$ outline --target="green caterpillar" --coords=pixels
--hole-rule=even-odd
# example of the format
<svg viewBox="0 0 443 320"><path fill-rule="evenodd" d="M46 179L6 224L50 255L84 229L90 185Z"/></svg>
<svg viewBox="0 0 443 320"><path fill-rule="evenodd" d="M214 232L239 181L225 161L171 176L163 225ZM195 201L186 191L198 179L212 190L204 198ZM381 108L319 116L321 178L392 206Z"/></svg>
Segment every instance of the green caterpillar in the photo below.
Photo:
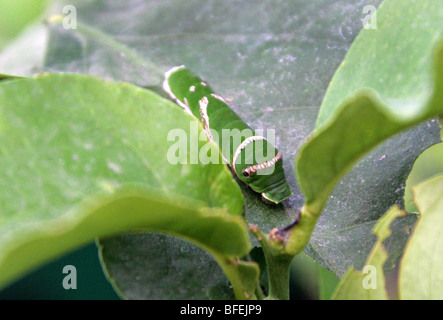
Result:
<svg viewBox="0 0 443 320"><path fill-rule="evenodd" d="M223 141L222 145L217 141L222 152L223 159L230 164L231 169L237 176L241 180L251 187L256 192L261 193L263 198L277 204L293 195L285 176L282 164L283 160L280 152L264 137L256 134L229 106L223 98L213 92L209 85L188 69L183 66L177 66L166 72L163 88L184 110L200 120L209 139L214 141L213 136L216 132L218 137L223 137L223 130L230 130L231 135L228 141ZM224 146L228 142L228 147Z"/></svg>

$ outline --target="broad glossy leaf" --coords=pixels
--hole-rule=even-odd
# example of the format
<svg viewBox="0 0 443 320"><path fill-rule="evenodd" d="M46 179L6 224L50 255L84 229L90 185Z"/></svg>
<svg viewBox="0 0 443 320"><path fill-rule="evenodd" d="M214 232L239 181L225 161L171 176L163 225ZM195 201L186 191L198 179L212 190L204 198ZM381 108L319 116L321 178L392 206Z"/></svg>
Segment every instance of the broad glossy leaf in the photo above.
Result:
<svg viewBox="0 0 443 320"><path fill-rule="evenodd" d="M414 190L414 201L420 213L420 217L416 225L412 235L406 247L404 255L402 259L399 274L399 295L401 299L426 300L439 300L443 299L443 217L443 176L441 175L430 179L418 185Z"/></svg>
<svg viewBox="0 0 443 320"><path fill-rule="evenodd" d="M204 248L215 256L230 259L247 253L250 248L246 226L242 217L243 197L227 168L220 164L197 165L187 164L172 165L166 157L170 144L166 138L171 129L189 130L190 117L184 116L177 106L153 93L129 84L108 82L81 75L42 75L35 78L2 82L0 88L0 165L3 170L0 188L0 286L54 257L100 236L104 236L134 230L150 230L163 232L184 238ZM197 147L201 148L205 141L201 141Z"/></svg>
<svg viewBox="0 0 443 320"><path fill-rule="evenodd" d="M118 293L124 298L137 300L142 299L181 299L185 300L194 299L234 299L233 291L225 275L215 260L205 251L185 241L158 233L152 234L142 233L140 234L129 234L100 241L102 259L106 262L108 278Z"/></svg>
<svg viewBox="0 0 443 320"><path fill-rule="evenodd" d="M97 1L87 2L73 1L78 10L79 26L77 30L65 30L59 25L51 25L45 70L81 72L132 82L141 86L156 86L164 72L172 66L184 64L207 80L216 91L224 97L233 99L232 107L254 129L275 129L278 147L284 156L286 174L295 194L293 198L278 207L264 204L259 196L242 185L246 200L247 221L257 224L265 231L290 224L304 200L293 174L293 160L299 147L313 129L319 107L329 82L352 42L362 27L363 9L366 5L378 5L381 1L303 1L263 0L251 2L203 1L148 1L132 0L123 2ZM364 160L345 180L343 187L334 194L334 201L325 210L330 213L341 213L339 218L321 220L309 251L319 262L342 275L349 265L363 263L374 241L371 231L374 221L395 202L402 198L401 188L410 167L418 154L436 140L434 132L423 127L393 141ZM396 152L391 161L377 162L383 155L392 150ZM336 227L337 233L320 232L328 226ZM342 228L336 226L337 220L353 222ZM407 146L416 144L418 138L423 144L405 152ZM354 222L367 219L371 222L360 224ZM377 203L383 203L383 207L373 209ZM380 185L386 186L380 193Z"/></svg>
<svg viewBox="0 0 443 320"><path fill-rule="evenodd" d="M343 259L360 268L362 260L349 257L350 250L365 252L371 237L360 237L377 220L381 213L394 203L401 204L405 180L413 162L423 149L439 141L438 123L435 119L418 126L420 122L443 113L443 44L441 19L443 15L443 4L435 1L403 1L391 0L383 3L377 11L377 29L364 29L357 38L334 76L322 103L314 134L301 150L296 165L300 184L306 197L308 211L319 213L329 198L329 203L319 221L319 225L312 239L309 250L314 257L338 274L342 273ZM363 159L340 184L330 198L331 192L341 178L360 158L386 139L408 128L412 128L381 145ZM353 194L364 193L359 197L344 195L344 189ZM344 214L351 206L356 210L353 214ZM339 246L341 236L348 244ZM398 256L399 246L394 246Z"/></svg>
<svg viewBox="0 0 443 320"><path fill-rule="evenodd" d="M386 288L386 284L384 272L384 265L388 258L388 254L382 243L391 235L390 226L396 218L406 214L407 213L394 206L378 221L373 231L377 236L377 240L366 261L365 266L362 271L358 271L351 267L340 282L332 298L336 300L388 300L388 295Z"/></svg>
<svg viewBox="0 0 443 320"><path fill-rule="evenodd" d="M441 68L443 64L443 38L439 37L443 29L440 19L443 14L443 5L433 1L409 2L393 0L385 2L377 12L377 30L363 30L353 44L344 61L334 76L323 101L316 124L316 134L302 150L298 166L300 181L309 206L321 207L335 182L358 157L386 138L408 127L442 112L440 103L443 98L442 89L443 84ZM320 150L330 156L321 158L314 162L315 157L314 152ZM412 31L404 29L413 19L416 23ZM408 15L399 12L399 6L409 7ZM411 37L418 40L413 42L404 41ZM400 55L408 51L408 55ZM396 26L394 31L392 25Z"/></svg>

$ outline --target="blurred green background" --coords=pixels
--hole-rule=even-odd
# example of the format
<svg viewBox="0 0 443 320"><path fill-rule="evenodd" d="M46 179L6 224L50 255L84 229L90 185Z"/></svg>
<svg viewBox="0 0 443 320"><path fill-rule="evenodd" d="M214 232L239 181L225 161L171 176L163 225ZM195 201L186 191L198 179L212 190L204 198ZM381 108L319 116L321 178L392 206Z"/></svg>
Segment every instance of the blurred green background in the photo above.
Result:
<svg viewBox="0 0 443 320"><path fill-rule="evenodd" d="M7 43L16 37L23 29L41 16L45 11L47 7L52 0L0 0L0 49L7 45Z"/></svg>

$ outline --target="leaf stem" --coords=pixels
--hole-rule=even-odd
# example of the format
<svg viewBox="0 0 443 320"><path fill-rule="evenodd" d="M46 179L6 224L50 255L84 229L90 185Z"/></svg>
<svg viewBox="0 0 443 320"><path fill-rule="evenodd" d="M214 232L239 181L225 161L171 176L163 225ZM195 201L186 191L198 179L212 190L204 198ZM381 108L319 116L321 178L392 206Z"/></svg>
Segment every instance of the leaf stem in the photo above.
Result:
<svg viewBox="0 0 443 320"><path fill-rule="evenodd" d="M273 229L268 235L263 233L256 225L250 225L250 230L258 239L262 245L267 267L269 282L269 294L267 299L274 300L289 300L289 284L290 266L294 256L287 254L284 250L284 243L282 238L278 234L278 229Z"/></svg>
<svg viewBox="0 0 443 320"><path fill-rule="evenodd" d="M279 235L284 239L285 247L284 251L289 255L295 256L303 250L308 243L314 229L319 216L320 216L321 209L317 212L318 211L309 210L307 206L303 206L300 211L300 221L295 225L290 226L292 227L280 230Z"/></svg>
<svg viewBox="0 0 443 320"><path fill-rule="evenodd" d="M255 291L256 298L259 300L263 300L265 297L265 293L264 293L260 284L260 282L258 279L257 284ZM254 262L254 261L251 256L249 252L245 257L248 262Z"/></svg>
<svg viewBox="0 0 443 320"><path fill-rule="evenodd" d="M293 259L297 254L301 252L308 243L317 221L319 214L311 213L305 205L301 209L297 218L293 223L286 227L281 229L272 229L269 234L265 234L259 229L257 225L249 225L251 233L255 235L260 242L262 246L266 261L269 281L269 294L268 299L278 299L285 300L289 299L289 288L290 266Z"/></svg>
<svg viewBox="0 0 443 320"><path fill-rule="evenodd" d="M269 280L269 294L267 299L272 300L289 300L289 287L290 267L293 257L286 255L287 256L282 255L277 257L266 257Z"/></svg>
<svg viewBox="0 0 443 320"><path fill-rule="evenodd" d="M241 300L257 300L256 290L257 290L259 274L259 268L257 263L235 259L216 253L212 251L211 253L214 257L231 283L236 299Z"/></svg>

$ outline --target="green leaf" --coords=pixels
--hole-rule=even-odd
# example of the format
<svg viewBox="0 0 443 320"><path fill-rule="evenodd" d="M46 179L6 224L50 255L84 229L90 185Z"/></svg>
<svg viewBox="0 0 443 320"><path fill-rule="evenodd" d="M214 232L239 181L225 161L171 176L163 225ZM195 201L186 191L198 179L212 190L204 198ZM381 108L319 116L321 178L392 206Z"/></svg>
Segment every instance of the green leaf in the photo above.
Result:
<svg viewBox="0 0 443 320"><path fill-rule="evenodd" d="M162 75L153 70L153 66L163 72L175 65L184 64L207 80L216 91L224 97L233 99L232 107L252 128L276 129L277 146L283 154L286 174L296 196L280 206L265 205L259 196L241 184L246 200L246 213L248 222L257 224L265 231L284 226L293 221L303 203L303 196L293 175L295 155L303 141L314 128L315 121L323 96L334 73L354 39L362 27L363 9L366 5L378 5L381 0L335 0L303 1L267 0L239 3L234 6L225 1L189 1L167 0L159 2L130 0L119 4L109 4L105 1L65 1L77 7L79 23L77 30L66 30L58 24L52 24L45 62L45 71L69 71L128 81L143 86L157 86ZM362 265L375 240L370 231L375 222L391 205L402 201L404 183L414 160L425 148L438 141L437 124L431 122L398 136L376 149L359 163L335 190L318 223L307 252L323 265L342 276L350 265Z"/></svg>
<svg viewBox="0 0 443 320"><path fill-rule="evenodd" d="M413 201L413 188L428 179L432 177L443 173L443 143L439 143L425 150L416 161L406 183L405 194L405 207L408 212L419 212Z"/></svg>
<svg viewBox="0 0 443 320"><path fill-rule="evenodd" d="M157 85L158 77L149 66L154 65L166 72L171 66L184 64L206 79L216 91L224 97L233 99L232 107L252 128L276 129L277 146L283 155L286 173L295 194L294 198L279 206L265 205L260 197L245 186L240 185L247 200L245 208L248 222L257 224L264 232L276 227L282 227L292 222L303 203L303 197L292 174L294 157L301 143L313 128L322 97L333 74L361 27L362 9L365 4L377 4L381 1L335 1L296 2L262 0L252 3L245 2L234 6L225 1L198 1L188 2L169 0L160 3L149 1L142 2L127 1L123 4L109 7L103 2L74 2L78 10L79 30L66 30L57 25L52 25L46 60L46 70L79 72L133 82L141 86ZM360 209L361 197L374 198L373 188L355 194L355 205L340 209L350 214ZM349 257L335 264L344 272L351 261L359 255L356 250L349 250ZM363 244L370 250L372 242L368 241ZM343 196L349 197L349 191L345 190ZM368 177L373 176L373 172L367 172ZM325 260L332 259L326 253ZM132 10L137 2L137 11ZM110 18L115 22L108 24ZM343 251L338 245L336 250ZM344 240L338 244L343 246Z"/></svg>
<svg viewBox="0 0 443 320"><path fill-rule="evenodd" d="M287 173L289 177L293 171L291 162L301 142L312 129L321 99L329 80L361 26L360 18L362 9L360 1L345 5L341 2L319 1L315 3L289 3L285 1L266 0L254 3L244 3L234 6L224 1L207 2L203 1L184 2L175 0L168 0L161 3L129 1L117 6L108 6L103 2L74 2L78 10L78 30L66 30L57 24L51 26L45 70L80 72L132 82L141 86L153 86L158 84L164 71L175 65L184 64L206 79L221 95L234 100L233 107L253 128L276 129L278 149L282 148ZM242 185L248 199L246 208L248 219L268 231L272 228L284 226L293 221L303 200L299 192L292 202L280 206L264 205L260 197ZM329 15L319 15L320 8L328 11ZM291 178L292 188L297 189L295 179ZM111 26L108 22L111 16L115 22ZM240 11L243 19L237 19ZM137 11L132 10L137 3ZM369 1L376 4L380 1Z"/></svg>
<svg viewBox="0 0 443 320"><path fill-rule="evenodd" d="M373 231L378 237L376 242L371 252L366 261L365 268L361 271L357 271L351 267L340 282L332 298L336 300L387 300L388 298L386 287L384 271L384 265L388 257L388 254L382 243L391 235L390 226L396 218L405 215L405 212L394 206L378 221Z"/></svg>
<svg viewBox="0 0 443 320"><path fill-rule="evenodd" d="M335 289L337 286L339 282L339 280L336 275L332 272L322 267L321 265L317 264L318 282L319 289L318 287L319 294L318 298L321 300L330 300L335 291Z"/></svg>
<svg viewBox="0 0 443 320"><path fill-rule="evenodd" d="M28 0L12 1L0 1L0 49L9 41L19 34L23 29L43 14L50 1L51 0Z"/></svg>
<svg viewBox="0 0 443 320"><path fill-rule="evenodd" d="M135 235L131 234L100 240L101 256L106 262L106 269L108 278L116 290L122 297L130 299L160 299L164 300L177 299L187 300L192 299L220 299L225 300L234 298L233 292L226 277L214 259L207 253L188 242L157 233L153 234L144 233Z"/></svg>
<svg viewBox="0 0 443 320"><path fill-rule="evenodd" d="M86 76L63 75L43 75L30 79L2 82L0 88L0 165L5 171L0 183L0 285L3 286L24 273L56 256L90 241L98 236L106 236L132 230L154 230L181 237L209 251L222 266L232 283L236 279L236 265L226 267L227 262L247 253L250 249L246 225L242 217L243 197L226 166L219 164L199 165L185 164L172 165L166 157L171 143L166 139L170 129L181 129L188 133L191 118L187 116L174 104L149 91L124 83L107 82ZM246 268L250 274L257 276L256 267L250 264ZM198 147L202 147L206 142L200 141Z"/></svg>
<svg viewBox="0 0 443 320"><path fill-rule="evenodd" d="M377 11L378 25L376 31L364 30L354 42L345 59L333 78L324 99L318 116L315 134L300 152L300 156L297 163L297 170L301 186L306 196L306 203L316 211L322 208L337 181L359 157L387 138L409 127L443 112L442 102L443 98L443 38L438 37L443 30L439 18L443 13L443 6L433 1L410 2L391 0L383 4ZM413 19L416 23L415 28L408 30L402 27L410 24ZM409 52L402 59L398 59L402 52ZM399 10L402 6L408 8L405 16L404 10ZM411 37L417 41L404 41ZM397 25L394 31L390 26ZM327 155L320 157L320 153Z"/></svg>
<svg viewBox="0 0 443 320"><path fill-rule="evenodd" d="M443 261L443 192L443 176L441 175L430 179L420 184L414 188L414 201L421 214L406 248L401 263L399 274L399 295L401 299L426 300L439 300L443 299L443 273L442 269Z"/></svg>
<svg viewBox="0 0 443 320"><path fill-rule="evenodd" d="M167 235L146 233L133 234L129 233L121 236L101 239L99 243L101 260L108 278L121 297L135 300L158 299L198 300L207 299L227 300L235 298L231 283L235 281L241 284L248 291L239 293L236 298L251 299L257 286L259 271L255 263L229 259L229 257L221 256L214 251L208 250L212 256L191 243L183 241ZM237 274L232 274L232 267Z"/></svg>
<svg viewBox="0 0 443 320"><path fill-rule="evenodd" d="M330 250L339 235L344 235L349 244L339 247L340 253L355 249L352 239L361 238L361 232L372 226L386 207L396 203L401 204L405 180L412 163L424 148L439 141L437 121L433 119L422 125L418 124L443 112L443 45L441 17L443 13L443 4L433 1L405 1L391 0L383 3L377 11L377 28L361 31L332 80L322 104L314 133L300 151L296 164L299 183L306 197L306 210L315 221L329 199L335 203L327 207L308 248L316 259L340 275L342 267L337 267L337 261L345 260ZM333 189L343 176L362 157L382 142L406 129L408 130L379 146L371 153L341 182L336 191L330 196ZM358 203L354 197L343 197L343 189L353 193L363 192L369 188L372 199L365 196ZM352 214L344 214L342 209L354 204L360 207ZM361 241L369 241L370 237L366 236ZM354 264L362 262L354 259Z"/></svg>

